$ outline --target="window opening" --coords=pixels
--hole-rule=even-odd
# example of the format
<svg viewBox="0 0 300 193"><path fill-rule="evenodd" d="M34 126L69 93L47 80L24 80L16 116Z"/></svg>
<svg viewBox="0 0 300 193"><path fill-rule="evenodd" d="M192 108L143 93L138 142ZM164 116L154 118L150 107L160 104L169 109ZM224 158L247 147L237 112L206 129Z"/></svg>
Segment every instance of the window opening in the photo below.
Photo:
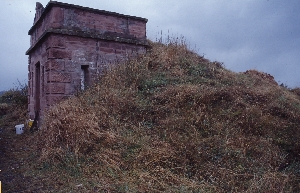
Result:
<svg viewBox="0 0 300 193"><path fill-rule="evenodd" d="M89 85L89 66L87 65L82 65L81 68L81 75L80 73L81 81L81 90L85 90Z"/></svg>

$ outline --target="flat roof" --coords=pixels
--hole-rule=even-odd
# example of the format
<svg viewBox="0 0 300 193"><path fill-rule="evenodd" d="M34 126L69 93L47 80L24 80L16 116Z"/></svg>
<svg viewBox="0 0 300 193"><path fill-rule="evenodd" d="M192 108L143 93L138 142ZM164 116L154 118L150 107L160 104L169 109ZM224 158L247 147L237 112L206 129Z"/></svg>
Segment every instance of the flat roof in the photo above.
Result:
<svg viewBox="0 0 300 193"><path fill-rule="evenodd" d="M49 1L49 2L44 9L44 10L41 16L40 17L29 30L28 35L32 35L31 34L35 29L37 25L41 22L47 13L51 8L57 6L55 7L72 8L83 10L88 12L92 12L100 14L109 15L119 17L128 18L145 22L149 21L148 20L148 19L140 17L133 16L121 14L119 13L102 10L86 7L81 6L72 4L65 3L54 1Z"/></svg>

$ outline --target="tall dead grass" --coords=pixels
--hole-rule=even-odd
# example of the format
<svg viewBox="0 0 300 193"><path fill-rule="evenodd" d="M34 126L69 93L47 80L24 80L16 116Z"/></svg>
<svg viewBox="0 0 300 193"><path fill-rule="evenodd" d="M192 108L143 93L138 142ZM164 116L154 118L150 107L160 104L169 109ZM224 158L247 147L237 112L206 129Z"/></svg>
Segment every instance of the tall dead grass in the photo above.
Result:
<svg viewBox="0 0 300 193"><path fill-rule="evenodd" d="M166 45L158 43L150 43L152 47L147 54L138 57L114 68L104 74L94 86L79 96L75 96L51 108L46 116L38 136L41 163L48 162L52 165L66 163L75 168L83 182L85 191L130 192L300 192L299 183L299 153L300 121L299 96L277 85L270 75L254 71L239 74L228 71L219 62L211 62L187 49L186 45L171 41ZM71 155L75 158L67 163Z"/></svg>

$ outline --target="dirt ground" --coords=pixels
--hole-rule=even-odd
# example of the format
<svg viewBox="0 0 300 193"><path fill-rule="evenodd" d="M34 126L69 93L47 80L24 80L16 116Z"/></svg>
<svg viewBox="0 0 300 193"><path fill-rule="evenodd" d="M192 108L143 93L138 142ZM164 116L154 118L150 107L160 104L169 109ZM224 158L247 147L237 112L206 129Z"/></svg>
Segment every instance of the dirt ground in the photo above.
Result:
<svg viewBox="0 0 300 193"><path fill-rule="evenodd" d="M25 133L17 136L14 126L4 128L0 128L0 180L2 183L2 193L17 192L38 192L38 189L34 190L31 188L33 184L32 183L32 179L26 176L25 173L27 172L25 159L29 157L27 145L23 143L26 137L28 137L29 133Z"/></svg>

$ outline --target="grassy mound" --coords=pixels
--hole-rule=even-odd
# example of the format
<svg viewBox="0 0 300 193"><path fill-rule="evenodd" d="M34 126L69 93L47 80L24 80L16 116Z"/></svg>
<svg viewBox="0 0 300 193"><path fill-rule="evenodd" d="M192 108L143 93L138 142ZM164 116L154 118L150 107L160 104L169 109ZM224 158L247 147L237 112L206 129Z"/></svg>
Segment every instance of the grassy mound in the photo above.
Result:
<svg viewBox="0 0 300 193"><path fill-rule="evenodd" d="M290 90L277 85L272 76L264 73L253 70L242 73L235 73L225 69L220 62L211 62L187 49L185 45L174 43L167 44L151 43L152 49L146 54L110 70L101 77L99 82L85 92L62 102L51 108L46 116L41 130L34 136L38 150L39 165L34 174L48 180L48 184L55 184L55 188L60 191L73 190L85 192L242 192L300 192L300 182L300 102L299 89Z"/></svg>

